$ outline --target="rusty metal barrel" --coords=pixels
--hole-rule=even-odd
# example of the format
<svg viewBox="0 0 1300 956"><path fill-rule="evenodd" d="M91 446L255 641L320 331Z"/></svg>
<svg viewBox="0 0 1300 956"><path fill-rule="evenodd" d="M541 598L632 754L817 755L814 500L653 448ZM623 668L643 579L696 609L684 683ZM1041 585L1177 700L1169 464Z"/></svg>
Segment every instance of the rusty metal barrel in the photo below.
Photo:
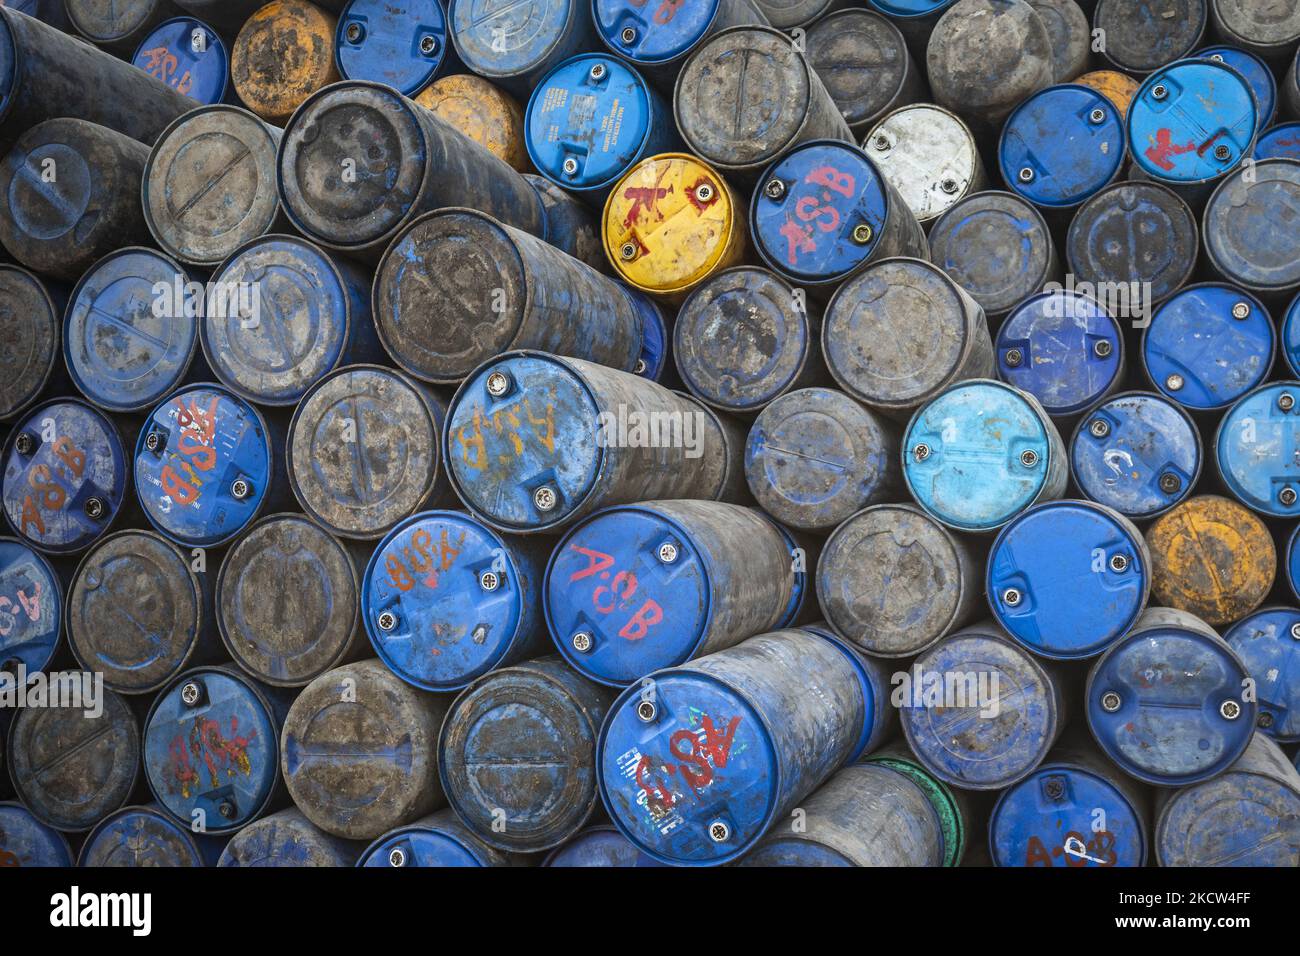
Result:
<svg viewBox="0 0 1300 956"><path fill-rule="evenodd" d="M336 16L305 0L275 0L261 8L245 22L231 49L231 73L233 86L244 104L267 122L282 126L302 103L318 90L339 79L335 56Z"/></svg>
<svg viewBox="0 0 1300 956"><path fill-rule="evenodd" d="M524 108L519 101L483 78L472 74L453 74L439 79L413 98L416 103L517 171L523 172L531 168L526 147Z"/></svg>

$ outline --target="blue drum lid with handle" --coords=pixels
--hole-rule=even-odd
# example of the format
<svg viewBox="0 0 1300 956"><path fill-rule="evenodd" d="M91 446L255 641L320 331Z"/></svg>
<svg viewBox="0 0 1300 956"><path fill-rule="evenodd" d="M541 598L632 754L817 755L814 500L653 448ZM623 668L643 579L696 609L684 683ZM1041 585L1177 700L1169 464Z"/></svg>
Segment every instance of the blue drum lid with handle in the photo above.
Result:
<svg viewBox="0 0 1300 956"><path fill-rule="evenodd" d="M447 57L448 43L446 17L441 0L350 0L339 17L335 41L335 56L339 74L344 79L375 81L394 88L404 96L413 97L432 82Z"/></svg>
<svg viewBox="0 0 1300 956"><path fill-rule="evenodd" d="M610 49L634 63L654 64L667 62L687 53L705 36L718 13L722 0L705 0L689 3L677 0L594 0L593 10L597 29L605 43Z"/></svg>
<svg viewBox="0 0 1300 956"><path fill-rule="evenodd" d="M1222 417L1215 440L1216 458L1220 475L1232 494L1249 507L1264 514L1279 517L1300 517L1300 406L1300 380L1270 383L1243 397Z"/></svg>
<svg viewBox="0 0 1300 956"><path fill-rule="evenodd" d="M1300 160L1300 122L1291 122L1276 125L1260 135L1256 143L1253 158L1258 161L1278 158Z"/></svg>
<svg viewBox="0 0 1300 956"><path fill-rule="evenodd" d="M133 65L180 93L206 106L226 100L230 82L230 56L220 36L204 23L191 17L179 17L163 22L141 42L133 57Z"/></svg>

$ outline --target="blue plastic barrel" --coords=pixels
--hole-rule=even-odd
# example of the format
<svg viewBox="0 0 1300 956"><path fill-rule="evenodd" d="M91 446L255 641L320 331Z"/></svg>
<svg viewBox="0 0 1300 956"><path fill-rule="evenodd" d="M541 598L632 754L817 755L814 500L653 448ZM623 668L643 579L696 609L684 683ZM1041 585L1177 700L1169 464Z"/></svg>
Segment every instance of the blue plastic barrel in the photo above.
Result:
<svg viewBox="0 0 1300 956"><path fill-rule="evenodd" d="M447 17L441 0L350 0L339 16L335 40L335 59L340 76L345 79L375 81L392 87L405 96L413 98L439 76L450 57Z"/></svg>
<svg viewBox="0 0 1300 956"><path fill-rule="evenodd" d="M64 621L64 587L56 571L46 558L18 539L0 537L0 671L17 677L20 666L30 677L47 668L58 648Z"/></svg>
<svg viewBox="0 0 1300 956"><path fill-rule="evenodd" d="M1258 728L1280 743L1293 743L1300 740L1300 616L1300 610L1281 606L1270 606L1257 611L1239 621L1224 633L1224 638L1241 659L1254 682L1259 705Z"/></svg>
<svg viewBox="0 0 1300 956"><path fill-rule="evenodd" d="M231 97L230 55L221 37L208 25L192 17L177 17L163 22L142 40L132 59L133 65L182 94L205 106L226 101Z"/></svg>
<svg viewBox="0 0 1300 956"><path fill-rule="evenodd" d="M223 841L195 833L170 818L156 805L126 807L101 821L87 837L80 850L77 865L81 867L202 867L215 865L224 845Z"/></svg>
<svg viewBox="0 0 1300 956"><path fill-rule="evenodd" d="M1300 444L1300 410L1296 407L1300 394L1300 381L1283 381L1266 384L1238 400L1221 419L1215 439L1216 460L1220 477L1231 493L1244 504L1266 515L1285 518L1300 516L1300 462L1296 459Z"/></svg>
<svg viewBox="0 0 1300 956"><path fill-rule="evenodd" d="M703 0L697 3L683 3L672 0L659 0L653 5L635 0L593 0L592 7L596 31L601 41L614 53L632 63L652 77L665 91L669 91L685 57L707 38L727 27L750 24L767 24L767 19L751 0Z"/></svg>
<svg viewBox="0 0 1300 956"><path fill-rule="evenodd" d="M360 867L383 868L432 867L484 867L526 865L523 860L495 849L484 842L463 824L451 810L443 810L385 834L364 850L356 864Z"/></svg>
<svg viewBox="0 0 1300 956"><path fill-rule="evenodd" d="M505 88L522 100L526 98L541 77L559 62L594 46L590 0L526 0L520 3L498 3L493 0L448 0L448 18L452 41L460 60L469 70Z"/></svg>
<svg viewBox="0 0 1300 956"><path fill-rule="evenodd" d="M1193 56L1224 63L1233 68L1247 80L1255 97L1258 110L1258 129L1263 130L1271 125L1275 117L1278 96L1277 83L1272 71L1266 63L1257 56L1238 46L1223 45L1201 48Z"/></svg>
<svg viewBox="0 0 1300 956"><path fill-rule="evenodd" d="M0 868L15 867L70 867L74 865L74 859L66 835L44 824L18 802L0 802Z"/></svg>
<svg viewBox="0 0 1300 956"><path fill-rule="evenodd" d="M543 866L568 868L661 866L644 854L612 825L605 824L589 827L550 853L542 864Z"/></svg>
<svg viewBox="0 0 1300 956"><path fill-rule="evenodd" d="M295 807L258 820L243 828L229 841L218 862L219 867L352 867L366 846L362 843L336 838L317 828Z"/></svg>
<svg viewBox="0 0 1300 956"><path fill-rule="evenodd" d="M1258 137L1253 155L1256 161L1271 159L1285 159L1300 160L1300 122L1290 122L1274 125Z"/></svg>

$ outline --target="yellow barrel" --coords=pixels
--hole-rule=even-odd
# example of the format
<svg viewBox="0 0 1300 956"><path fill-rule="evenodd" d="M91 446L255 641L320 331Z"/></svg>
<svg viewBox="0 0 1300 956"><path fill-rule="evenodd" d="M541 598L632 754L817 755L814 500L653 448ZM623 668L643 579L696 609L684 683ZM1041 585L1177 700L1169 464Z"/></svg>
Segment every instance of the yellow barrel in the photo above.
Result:
<svg viewBox="0 0 1300 956"><path fill-rule="evenodd" d="M479 143L519 172L531 172L525 141L523 109L515 99L486 80L474 75L463 74L443 77L418 94L415 101L470 139Z"/></svg>
<svg viewBox="0 0 1300 956"><path fill-rule="evenodd" d="M713 168L688 154L668 153L641 160L615 185L603 207L602 234L605 250L619 277L647 293L677 300L710 276L742 261L746 249L744 207L734 191Z"/></svg>
<svg viewBox="0 0 1300 956"><path fill-rule="evenodd" d="M300 104L318 89L340 79L335 66L335 46L336 16L305 0L275 0L254 13L239 32L231 52L231 73L236 92L247 107L267 122L282 127Z"/></svg>
<svg viewBox="0 0 1300 956"><path fill-rule="evenodd" d="M1156 520L1146 532L1153 568L1153 603L1189 611L1214 626L1228 625L1250 613L1261 604L1274 584L1277 558L1272 537L1263 520L1242 505L1221 496L1203 495L1188 499Z"/></svg>
<svg viewBox="0 0 1300 956"><path fill-rule="evenodd" d="M1126 114L1129 106L1140 85L1136 80L1126 74L1117 71L1101 70L1084 74L1071 82L1087 86L1104 95L1122 114Z"/></svg>

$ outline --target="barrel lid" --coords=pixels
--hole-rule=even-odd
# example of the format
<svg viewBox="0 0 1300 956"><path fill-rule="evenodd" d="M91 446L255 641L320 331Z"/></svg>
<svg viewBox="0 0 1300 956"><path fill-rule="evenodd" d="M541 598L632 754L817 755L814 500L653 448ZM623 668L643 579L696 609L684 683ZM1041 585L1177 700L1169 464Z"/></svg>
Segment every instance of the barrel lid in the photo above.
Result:
<svg viewBox="0 0 1300 956"><path fill-rule="evenodd" d="M61 582L54 569L42 555L17 539L0 537L0 670L14 675L20 663L29 675L46 669L57 648L64 618L64 603Z"/></svg>
<svg viewBox="0 0 1300 956"><path fill-rule="evenodd" d="M446 17L441 0L350 0L340 16L335 37L335 55L339 73L343 78L375 81L394 88L404 96L412 97L431 82L446 59L448 43Z"/></svg>
<svg viewBox="0 0 1300 956"><path fill-rule="evenodd" d="M1017 388L1034 396L1051 416L1073 415L1099 400L1120 378L1124 365L1123 334L1118 322L1096 300L1077 292L1061 290L1041 293L1026 300L1009 314L998 331L996 346L998 376Z"/></svg>
<svg viewBox="0 0 1300 956"><path fill-rule="evenodd" d="M869 5L892 17L900 19L914 17L922 17L935 13L956 2L956 0L866 0Z"/></svg>
<svg viewBox="0 0 1300 956"><path fill-rule="evenodd" d="M206 862L191 833L153 807L136 806L122 809L100 822L88 836L80 852L78 867L203 867Z"/></svg>
<svg viewBox="0 0 1300 956"><path fill-rule="evenodd" d="M380 838L363 853L358 865L371 868L414 867L481 867L490 865L470 843L453 830L429 825L413 825L400 828Z"/></svg>
<svg viewBox="0 0 1300 956"><path fill-rule="evenodd" d="M151 791L169 815L187 825L200 821L208 833L232 833L258 817L269 802L279 777L279 733L267 699L253 682L229 668L201 667L185 672L155 700L147 719L144 737L146 775ZM186 703L197 688L198 694L195 704Z"/></svg>
<svg viewBox="0 0 1300 956"><path fill-rule="evenodd" d="M983 168L975 140L966 124L954 114L933 104L915 103L896 109L878 122L867 135L861 146L878 169L890 182L919 222L928 223L939 217L983 178Z"/></svg>
<svg viewBox="0 0 1300 956"><path fill-rule="evenodd" d="M34 274L16 266L0 263L0 419L19 415L43 390L55 367L59 352L61 316L43 282Z"/></svg>
<svg viewBox="0 0 1300 956"><path fill-rule="evenodd" d="M135 454L135 482L140 501L151 524L178 544L212 548L235 537L254 519L268 493L274 472L267 424L253 407L217 385L197 384L180 389L153 409L139 434Z"/></svg>
<svg viewBox="0 0 1300 956"><path fill-rule="evenodd" d="M339 268L320 248L305 240L286 235L258 237L241 247L214 274L208 291L206 316L202 326L202 346L209 365L224 384L247 400L268 405L294 405L312 384L338 365L354 322L362 322Z"/></svg>
<svg viewBox="0 0 1300 956"><path fill-rule="evenodd" d="M552 181L574 191L601 189L620 177L642 153L656 119L648 86L635 70L610 55L592 53L573 57L556 66L535 88L528 102L525 124L528 154L535 166ZM572 173L565 166L572 159Z"/></svg>
<svg viewBox="0 0 1300 956"><path fill-rule="evenodd" d="M613 826L599 825L581 831L547 857L542 865L548 867L633 867L647 865L645 856Z"/></svg>
<svg viewBox="0 0 1300 956"><path fill-rule="evenodd" d="M1273 364L1275 332L1266 307L1250 294L1227 284L1203 284L1183 288L1159 307L1142 336L1142 352L1147 374L1161 394L1192 409L1216 409L1226 407L1264 380Z"/></svg>
<svg viewBox="0 0 1300 956"><path fill-rule="evenodd" d="M332 0L325 6L293 0L262 5L245 20L232 47L232 74L238 97L257 114L282 125L311 94L336 76L333 38L337 22L334 12L342 5L336 0Z"/></svg>
<svg viewBox="0 0 1300 956"><path fill-rule="evenodd" d="M1204 230L1207 254L1217 271L1238 285L1268 292L1287 292L1300 285L1300 234L1292 225L1293 210L1300 207L1300 161L1274 158L1234 172L1222 182L1208 202L1205 213Z"/></svg>
<svg viewBox="0 0 1300 956"><path fill-rule="evenodd" d="M1258 725L1262 731L1277 740L1289 743L1300 739L1300 610L1286 607L1271 607L1259 611L1239 621L1224 634L1225 640L1240 657L1255 683L1260 709Z"/></svg>
<svg viewBox="0 0 1300 956"><path fill-rule="evenodd" d="M1146 79L1130 106L1126 118L1129 142L1134 162L1143 174L1158 181L1186 185L1206 182L1218 178L1251 153L1259 121L1258 107L1248 81L1232 67L1212 60L1187 59L1165 66Z"/></svg>
<svg viewBox="0 0 1300 956"><path fill-rule="evenodd" d="M637 64L655 64L670 61L688 52L707 35L709 28L717 17L722 0L704 0L698 3L686 3L673 8L670 16L653 15L635 0L594 0L593 14L598 31L611 50Z"/></svg>
<svg viewBox="0 0 1300 956"><path fill-rule="evenodd" d="M1300 424L1300 380L1270 383L1241 398L1226 414L1220 422L1215 441L1219 472L1230 491L1245 504L1259 512L1276 517L1291 518L1300 516Z"/></svg>
<svg viewBox="0 0 1300 956"><path fill-rule="evenodd" d="M129 530L109 536L87 553L80 563L69 592L67 613L69 644L80 665L103 676L105 685L124 694L154 692L184 667L197 645L208 612L199 580L179 550L152 532Z"/></svg>
<svg viewBox="0 0 1300 956"><path fill-rule="evenodd" d="M110 43L123 39L144 26L155 15L159 5L155 0L117 0L111 3L97 2L64 3L67 16L79 34L96 43Z"/></svg>
<svg viewBox="0 0 1300 956"><path fill-rule="evenodd" d="M509 544L494 531L462 512L432 511L413 516L395 527L376 548L366 569L362 591L362 614L368 636L380 658L405 682L429 691L456 691L501 663L502 659L530 635L522 632L526 604L534 597L533 568L521 565Z"/></svg>
<svg viewBox="0 0 1300 956"><path fill-rule="evenodd" d="M915 760L902 757L894 752L869 756L863 762L878 763L908 778L924 792L939 818L944 854L943 867L959 867L965 853L968 836L966 822L960 806L952 790Z"/></svg>
<svg viewBox="0 0 1300 956"><path fill-rule="evenodd" d="M1081 84L1063 84L1039 91L1015 109L1004 126L999 143L999 163L1004 181L1032 202L1050 208L1068 208L1080 204L1116 177L1127 158L1123 114L1104 94Z"/></svg>
<svg viewBox="0 0 1300 956"><path fill-rule="evenodd" d="M1256 161L1262 161L1268 159L1285 159L1300 160L1300 122L1291 122L1276 125L1260 135L1257 140L1253 156Z"/></svg>
<svg viewBox="0 0 1300 956"><path fill-rule="evenodd" d="M4 505L6 517L19 536L44 552L56 554L74 553L88 546L112 524L123 503L128 487L127 465L121 436L115 424L90 405L77 399L61 398L36 407L14 427L4 450ZM19 448L29 444L27 453Z"/></svg>
<svg viewBox="0 0 1300 956"><path fill-rule="evenodd" d="M1223 45L1201 48L1193 56L1225 63L1238 71L1248 82L1255 96L1259 118L1258 127L1261 129L1271 124L1277 106L1277 83L1270 68L1258 57L1248 51L1232 46Z"/></svg>
<svg viewBox="0 0 1300 956"><path fill-rule="evenodd" d="M917 68L910 64L903 38L896 27L883 16L869 9L850 8L833 11L806 28L805 44L808 61L848 124L858 128L877 117L897 99L909 75Z"/></svg>
<svg viewBox="0 0 1300 956"><path fill-rule="evenodd" d="M490 79L516 77L536 69L544 64L554 50L578 29L572 22L581 16L578 8L582 0L523 0L517 3L502 4L491 0L450 0L450 19L453 43L462 62L474 72Z"/></svg>
<svg viewBox="0 0 1300 956"><path fill-rule="evenodd" d="M736 412L760 409L789 388L805 366L810 350L809 320L803 301L785 280L761 267L739 266L712 276L695 289L679 311L674 329L674 354L681 379L695 396L715 408Z"/></svg>
<svg viewBox="0 0 1300 956"><path fill-rule="evenodd" d="M230 80L229 55L222 39L205 23L192 17L177 17L163 22L144 38L134 53L132 64L178 92L202 104L217 104L226 97Z"/></svg>
<svg viewBox="0 0 1300 956"><path fill-rule="evenodd" d="M901 213L890 208L891 200L885 181L863 151L851 144L819 139L793 148L764 172L753 195L750 212L752 233L760 255L772 268L795 281L830 282L844 277L870 258L890 218Z"/></svg>
<svg viewBox="0 0 1300 956"><path fill-rule="evenodd" d="M318 381L302 398L290 426L287 455L289 474L294 493L306 512L335 534L364 539L378 538L425 503L431 495L440 469L439 436L443 410L403 374L378 366L358 365L341 368Z"/></svg>
<svg viewBox="0 0 1300 956"><path fill-rule="evenodd" d="M642 348L634 369L637 375L655 381L660 381L671 360L668 325L663 310L646 293L623 284L622 288L632 302L634 308L642 317Z"/></svg>
<svg viewBox="0 0 1300 956"><path fill-rule="evenodd" d="M54 119L31 128L21 137L3 161L2 172L8 180L7 215L2 225L4 234L22 241L35 241L42 245L66 237L79 226L91 231L98 218L92 215L92 205L101 201L96 183L102 179L111 180L119 174L113 167L92 170L83 151L84 143L68 126L81 120ZM36 172L46 168L57 169L57 177L51 180ZM38 266L47 272L54 263L42 256ZM25 169L32 175L19 175Z"/></svg>
<svg viewBox="0 0 1300 956"><path fill-rule="evenodd" d="M697 671L674 669L655 673L648 686L632 685L613 705L600 734L597 765L602 797L613 821L630 840L651 857L667 864L722 864L738 857L770 828L785 775L764 720L744 696L712 676ZM709 835L720 823L728 831L722 842ZM651 721L642 720L651 711Z"/></svg>
<svg viewBox="0 0 1300 956"><path fill-rule="evenodd" d="M1220 30L1245 43L1264 45L1281 45L1294 44L1300 37L1300 8L1286 3L1262 3L1257 0L1212 0L1216 26Z"/></svg>
<svg viewBox="0 0 1300 956"><path fill-rule="evenodd" d="M302 515L282 514L267 517L256 523L223 560L217 581L217 622L227 649L238 664L260 680L276 686L301 686L338 663L351 645L358 621L359 589L358 573L346 548L326 531Z"/></svg>
<svg viewBox="0 0 1300 956"><path fill-rule="evenodd" d="M1106 39L1105 55L1122 68L1138 73L1149 72L1188 54L1200 40L1204 32L1208 15L1208 0L1169 0L1157 17L1147 7L1124 0L1099 0L1093 16L1094 27L1103 31Z"/></svg>
<svg viewBox="0 0 1300 956"><path fill-rule="evenodd" d="M108 411L131 412L147 409L165 397L187 373L197 345L204 286L193 281L185 269L163 253L141 247L119 250L101 259L86 272L72 294L66 314L63 347L69 373L76 387L94 404Z"/></svg>
<svg viewBox="0 0 1300 956"><path fill-rule="evenodd" d="M1217 866L1296 867L1295 821L1300 815L1300 791L1282 781L1256 773L1231 770L1212 780L1177 791L1162 809L1155 840L1158 861L1164 866L1212 867Z"/></svg>
<svg viewBox="0 0 1300 956"><path fill-rule="evenodd" d="M72 867L75 862L66 836L41 822L18 802L0 802L0 867ZM4 16L0 15L0 24Z"/></svg>

